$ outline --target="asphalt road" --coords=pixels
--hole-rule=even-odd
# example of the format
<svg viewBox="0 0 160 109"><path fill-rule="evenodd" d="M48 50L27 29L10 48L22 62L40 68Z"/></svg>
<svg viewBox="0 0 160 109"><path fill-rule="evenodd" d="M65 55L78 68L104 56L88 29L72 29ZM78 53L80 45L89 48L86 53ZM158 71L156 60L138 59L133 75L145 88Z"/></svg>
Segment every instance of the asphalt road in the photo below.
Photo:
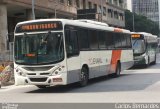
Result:
<svg viewBox="0 0 160 109"><path fill-rule="evenodd" d="M90 81L88 86L79 88L76 84L65 86L52 87L44 89L40 89L35 86L12 86L2 87L0 90L0 102L2 103L6 102L13 103L17 102L18 103L50 103L112 103L123 102L128 103L133 102L140 103L144 102L153 103L159 103L160 101L160 56L158 56L157 63L156 65L151 65L150 67L146 68L139 68L127 70L122 72L122 74L120 77L116 78L105 77L96 79Z"/></svg>

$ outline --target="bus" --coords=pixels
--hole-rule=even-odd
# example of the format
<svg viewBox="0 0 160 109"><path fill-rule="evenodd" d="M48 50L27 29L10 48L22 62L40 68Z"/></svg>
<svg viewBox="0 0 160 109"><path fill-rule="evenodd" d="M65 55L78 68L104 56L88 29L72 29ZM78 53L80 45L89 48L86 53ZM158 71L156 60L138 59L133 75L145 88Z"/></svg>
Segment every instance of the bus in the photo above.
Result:
<svg viewBox="0 0 160 109"><path fill-rule="evenodd" d="M145 67L149 66L152 62L152 64L156 64L156 60L157 46L158 43L157 36L153 35L149 33L142 32L138 32L136 33L132 33L132 40L134 52L134 62L135 60L134 64L135 66L142 65L147 66Z"/></svg>
<svg viewBox="0 0 160 109"><path fill-rule="evenodd" d="M89 79L107 75L112 74L114 78L119 76L121 71L130 68L134 63L133 56L133 52L131 39L131 35L130 31L122 29L110 27L106 24L94 21L84 20L55 19L43 19L37 20L27 21L21 22L16 25L14 35L14 55L15 85L24 85L28 84L35 85L40 88L44 88L49 86L64 85L75 83L79 83L81 87L87 85Z"/></svg>

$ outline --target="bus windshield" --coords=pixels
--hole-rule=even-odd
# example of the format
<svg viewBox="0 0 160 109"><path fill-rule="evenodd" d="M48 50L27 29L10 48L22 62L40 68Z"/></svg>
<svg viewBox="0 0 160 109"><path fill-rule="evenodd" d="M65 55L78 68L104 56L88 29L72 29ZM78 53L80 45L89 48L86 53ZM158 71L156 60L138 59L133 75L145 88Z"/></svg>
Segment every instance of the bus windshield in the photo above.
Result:
<svg viewBox="0 0 160 109"><path fill-rule="evenodd" d="M133 44L134 54L141 54L145 52L145 43L143 39L133 39Z"/></svg>
<svg viewBox="0 0 160 109"><path fill-rule="evenodd" d="M33 34L29 34L19 35L15 36L15 62L19 64L29 64L27 65L34 64L46 64L53 63L61 61L64 57L64 53L63 40L62 33L60 32L55 32L53 33L49 32L47 33Z"/></svg>

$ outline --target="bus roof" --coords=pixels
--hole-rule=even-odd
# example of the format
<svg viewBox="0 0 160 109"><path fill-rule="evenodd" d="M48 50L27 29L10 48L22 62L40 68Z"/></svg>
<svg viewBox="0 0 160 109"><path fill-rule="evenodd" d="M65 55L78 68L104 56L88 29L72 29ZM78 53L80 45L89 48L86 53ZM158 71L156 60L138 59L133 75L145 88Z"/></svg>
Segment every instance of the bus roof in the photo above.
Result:
<svg viewBox="0 0 160 109"><path fill-rule="evenodd" d="M30 23L34 23L38 22L36 23L40 22L44 22L47 21L45 22L50 21L61 21L63 25L67 25L65 24L76 26L92 28L95 29L93 28L97 29L111 31L119 32L126 33L130 33L130 32L129 30L121 29L119 28L120 31L114 31L118 29L117 28L111 27L108 26L108 24L95 21L89 20L77 20L63 19L39 19L37 20L33 20L21 22L16 25L18 25Z"/></svg>
<svg viewBox="0 0 160 109"><path fill-rule="evenodd" d="M130 34L141 34L145 36L148 36L157 38L157 36L150 33L144 32L133 32Z"/></svg>

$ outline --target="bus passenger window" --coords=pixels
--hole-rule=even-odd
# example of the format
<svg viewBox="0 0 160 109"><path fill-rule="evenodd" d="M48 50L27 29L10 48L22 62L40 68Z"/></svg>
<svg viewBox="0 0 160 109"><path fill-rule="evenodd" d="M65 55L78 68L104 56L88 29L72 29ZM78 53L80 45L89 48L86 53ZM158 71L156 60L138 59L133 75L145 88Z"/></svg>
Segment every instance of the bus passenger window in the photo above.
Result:
<svg viewBox="0 0 160 109"><path fill-rule="evenodd" d="M83 29L79 28L78 33L79 44L80 50L88 50L89 48L89 43L88 30L87 29Z"/></svg>
<svg viewBox="0 0 160 109"><path fill-rule="evenodd" d="M111 32L106 32L106 45L108 49L114 49L114 44L113 33Z"/></svg>
<svg viewBox="0 0 160 109"><path fill-rule="evenodd" d="M78 55L79 53L78 43L77 36L77 31L73 30L66 30L65 33L65 37L66 47L67 57L74 56L74 55Z"/></svg>
<svg viewBox="0 0 160 109"><path fill-rule="evenodd" d="M97 31L93 30L89 30L88 32L90 44L90 48L93 49L98 49L98 42Z"/></svg>
<svg viewBox="0 0 160 109"><path fill-rule="evenodd" d="M105 32L100 31L99 34L99 48L102 49L106 49L107 48L106 43L106 39Z"/></svg>

